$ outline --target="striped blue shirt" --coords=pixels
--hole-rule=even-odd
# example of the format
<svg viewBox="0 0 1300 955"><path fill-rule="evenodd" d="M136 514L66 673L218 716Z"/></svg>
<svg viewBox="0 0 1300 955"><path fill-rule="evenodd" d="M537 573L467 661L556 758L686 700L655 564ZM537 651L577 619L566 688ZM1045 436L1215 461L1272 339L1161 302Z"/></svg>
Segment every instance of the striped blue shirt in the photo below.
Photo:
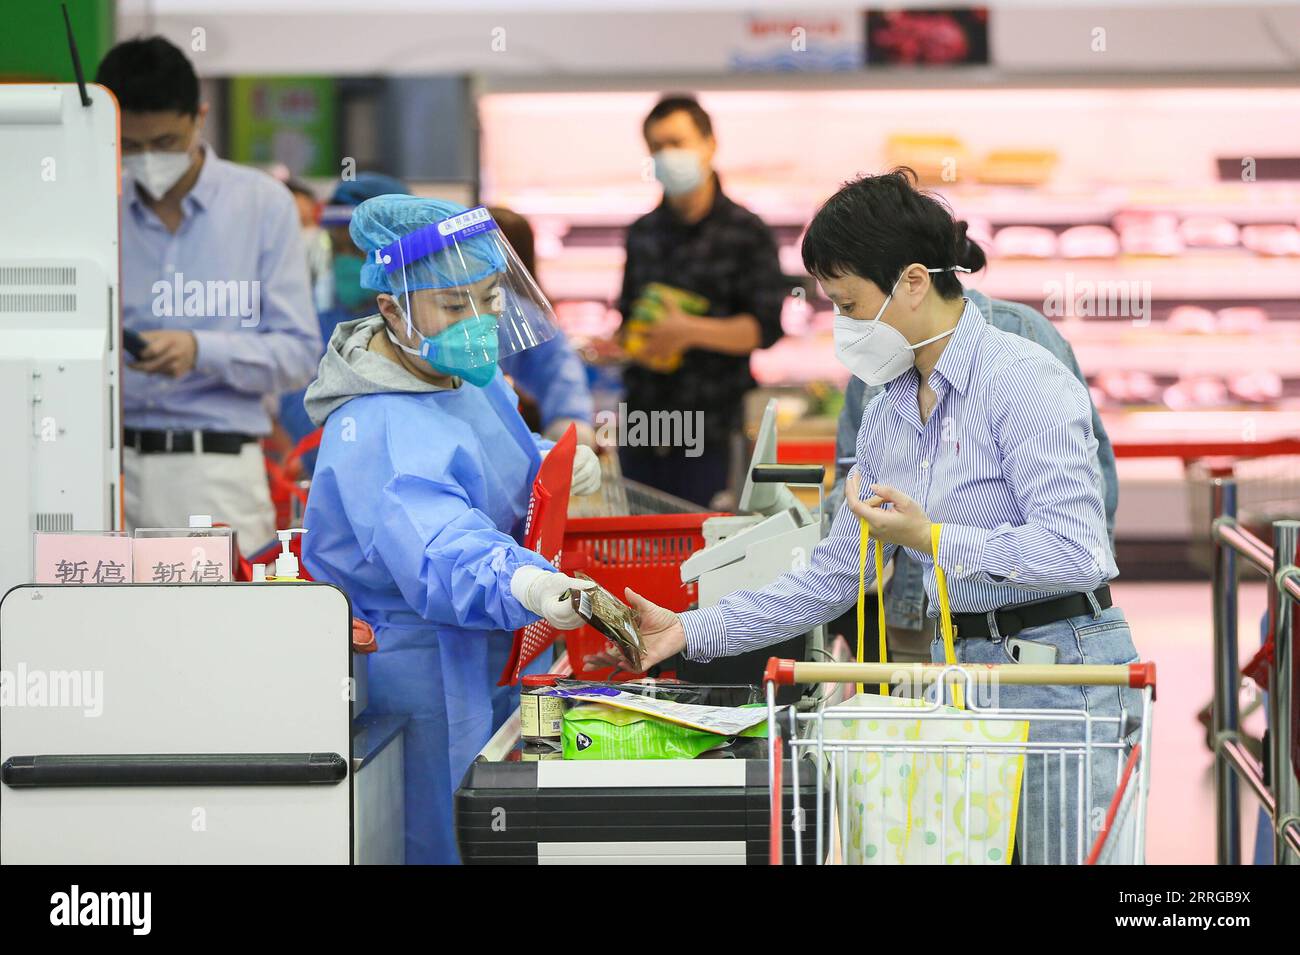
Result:
<svg viewBox="0 0 1300 955"><path fill-rule="evenodd" d="M891 382L865 409L856 442L856 464L864 500L871 484L889 485L909 495L942 527L939 560L945 571L953 613L984 612L1065 593L1090 591L1118 575L1107 535L1088 394L1060 361L1038 344L989 326L970 300L928 380L938 399L928 420L922 423L918 405L919 373L914 368ZM843 613L857 600L860 547L859 520L842 505L826 538L814 549L804 568L787 573L763 589L729 594L715 607L682 613L688 659L703 661L756 649L796 636ZM924 567L926 592L934 615L938 606L932 555L907 548L906 552ZM874 561L869 554L867 587L874 587ZM886 564L897 545L886 545Z"/></svg>

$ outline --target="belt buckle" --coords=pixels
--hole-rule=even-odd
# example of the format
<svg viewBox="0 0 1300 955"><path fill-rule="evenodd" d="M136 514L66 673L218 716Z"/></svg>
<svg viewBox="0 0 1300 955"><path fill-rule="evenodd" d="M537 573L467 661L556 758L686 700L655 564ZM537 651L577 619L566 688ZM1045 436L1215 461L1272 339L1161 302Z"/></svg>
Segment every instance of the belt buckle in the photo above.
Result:
<svg viewBox="0 0 1300 955"><path fill-rule="evenodd" d="M164 430L164 451L167 453L173 453L173 445L174 433L171 429Z"/></svg>

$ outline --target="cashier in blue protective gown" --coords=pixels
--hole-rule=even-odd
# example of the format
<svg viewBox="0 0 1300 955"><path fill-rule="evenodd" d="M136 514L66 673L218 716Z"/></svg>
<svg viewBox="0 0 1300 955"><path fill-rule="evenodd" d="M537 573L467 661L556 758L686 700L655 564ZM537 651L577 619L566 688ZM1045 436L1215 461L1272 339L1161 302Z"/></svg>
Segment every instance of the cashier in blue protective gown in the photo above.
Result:
<svg viewBox="0 0 1300 955"><path fill-rule="evenodd" d="M405 844L408 863L458 862L452 819L453 794L467 767L512 710L518 689L496 687L512 647L512 631L543 617L562 630L581 623L561 594L590 584L564 576L518 541L540 460L551 445L528 430L496 362L556 335L552 311L485 210L404 195L384 195L360 203L352 216L350 235L366 257L360 282L377 294L378 314L338 325L304 402L310 416L325 429L305 515L304 562L313 576L345 589L357 614L375 627L379 650L367 658L370 711L410 716L405 736ZM579 446L574 469L574 493L590 493L599 487L600 471L594 452Z"/></svg>

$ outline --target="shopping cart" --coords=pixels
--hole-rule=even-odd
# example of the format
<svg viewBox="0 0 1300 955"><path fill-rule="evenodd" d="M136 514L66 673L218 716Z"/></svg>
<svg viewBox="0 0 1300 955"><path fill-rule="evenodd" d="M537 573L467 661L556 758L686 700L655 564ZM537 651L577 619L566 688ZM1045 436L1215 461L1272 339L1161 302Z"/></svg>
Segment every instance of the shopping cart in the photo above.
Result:
<svg viewBox="0 0 1300 955"><path fill-rule="evenodd" d="M805 842L808 821L797 808L793 818L795 864L811 849L813 863L927 861L966 864L1012 861L1013 849L1024 864L1139 864L1143 862L1155 664L958 666L938 664L806 663L772 658L765 673L769 741L770 831L782 832L782 775L787 767L797 792L801 771L816 773L814 836ZM1129 732L1131 714L1100 718L1085 711L1013 709L982 704L999 685L1109 686L1141 689L1140 729ZM823 683L906 683L927 689L924 700L866 697L810 713L790 708L778 721L776 685ZM913 787L907 798L905 835L898 826L885 837L871 828L886 825L886 805L860 800L865 769L882 781L878 793L890 795L889 781L899 777ZM1004 845L988 852L981 833L994 829L994 805L988 793L998 785L1009 786ZM942 705L934 690L960 683L969 708L961 711ZM974 740L955 736L958 726L969 732L974 723L999 728ZM771 863L782 863L782 844L772 839ZM892 728L864 738L854 727ZM876 845L889 845L888 851L871 852ZM909 732L894 732L909 723Z"/></svg>

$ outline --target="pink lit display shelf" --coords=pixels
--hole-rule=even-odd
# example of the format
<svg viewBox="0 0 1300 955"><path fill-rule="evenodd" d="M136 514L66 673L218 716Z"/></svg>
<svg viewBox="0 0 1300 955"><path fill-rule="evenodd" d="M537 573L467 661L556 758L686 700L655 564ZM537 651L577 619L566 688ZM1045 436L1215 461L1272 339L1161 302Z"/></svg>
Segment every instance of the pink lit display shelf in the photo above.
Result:
<svg viewBox="0 0 1300 955"><path fill-rule="evenodd" d="M1263 257L1238 248L1209 252L1189 252L1177 257L1123 256L1112 259L1045 259L993 258L972 284L991 297L1042 303L1051 295L1108 294L1111 288L1122 287L1127 293L1160 302L1192 302L1202 300L1260 300L1296 297L1300 292L1300 256ZM539 275L552 298L615 301L620 290L625 257L622 245L565 249L559 256L540 262ZM789 275L803 274L797 246L781 246L781 264Z"/></svg>
<svg viewBox="0 0 1300 955"><path fill-rule="evenodd" d="M1241 300L1286 298L1300 295L1300 256L1261 257L1240 249L1207 252L1188 252L1176 257L1138 256L1125 255L1112 259L993 259L974 285L992 297L1031 302L1045 301L1051 296L1106 295L1115 287L1155 301Z"/></svg>
<svg viewBox="0 0 1300 955"><path fill-rule="evenodd" d="M1213 457L1250 458L1300 454L1300 410L1234 410L1230 411L1141 411L1105 412L1102 417L1118 458L1177 458L1185 462ZM835 460L834 436L780 439L778 453L780 463L826 463Z"/></svg>
<svg viewBox="0 0 1300 955"><path fill-rule="evenodd" d="M1154 211L1174 213L1180 219L1196 216L1219 216L1239 224L1295 222L1300 212L1300 183L1275 181L1247 183L1208 183L1192 186L1135 186L1099 183L1074 186L1003 186L958 184L934 187L959 217L1001 225L1051 225L1108 224L1121 212ZM630 180L582 189L534 188L494 193L492 202L508 206L533 220L540 220L563 233L576 227L621 228L654 207L662 197L656 186ZM811 189L781 178L791 170L774 170L727 176L726 191L774 227L803 227L838 183L830 181L825 188Z"/></svg>
<svg viewBox="0 0 1300 955"><path fill-rule="evenodd" d="M1058 326L1072 346L1084 375L1092 376L1105 372L1145 372L1154 376L1210 376L1226 378L1250 372L1271 371L1284 379L1300 378L1300 321L1270 322L1263 332L1252 334L1200 334L1169 331L1165 322L1136 327L1128 322L1075 320ZM849 373L835 357L832 336L821 333L802 337L786 336L771 348L752 354L751 370L760 385L772 387L822 381L846 385Z"/></svg>

